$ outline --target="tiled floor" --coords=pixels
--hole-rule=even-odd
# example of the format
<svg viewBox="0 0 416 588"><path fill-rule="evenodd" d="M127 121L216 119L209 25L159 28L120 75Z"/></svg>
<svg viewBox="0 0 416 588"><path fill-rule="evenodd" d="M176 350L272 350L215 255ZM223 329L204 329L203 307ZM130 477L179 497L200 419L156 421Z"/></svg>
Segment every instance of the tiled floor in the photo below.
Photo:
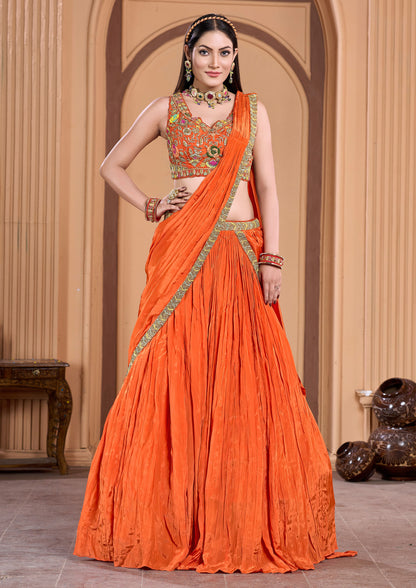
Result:
<svg viewBox="0 0 416 588"><path fill-rule="evenodd" d="M416 482L387 482L376 476L364 483L348 483L333 475L337 502L337 522L339 549L356 549L359 557L338 559L319 563L315 570L282 575L278 574L199 574L193 571L176 571L170 572L114 568L112 564L78 558L72 555L76 528L86 482L87 470L80 468L72 468L69 476L61 476L56 472L0 473L0 585L6 587L50 588L54 587L147 588L185 587L264 588L271 586L298 588L302 587L325 588L377 587L416 588Z"/></svg>

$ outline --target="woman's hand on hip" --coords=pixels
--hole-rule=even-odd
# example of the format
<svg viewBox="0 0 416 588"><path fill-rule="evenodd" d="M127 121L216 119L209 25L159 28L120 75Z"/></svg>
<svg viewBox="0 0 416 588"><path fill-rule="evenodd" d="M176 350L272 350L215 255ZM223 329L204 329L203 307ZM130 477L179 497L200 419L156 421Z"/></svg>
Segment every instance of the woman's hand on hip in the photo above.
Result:
<svg viewBox="0 0 416 588"><path fill-rule="evenodd" d="M264 299L265 303L270 305L276 302L280 295L281 282L282 276L282 270L279 268L270 265L264 264L259 265L259 276L262 287Z"/></svg>
<svg viewBox="0 0 416 588"><path fill-rule="evenodd" d="M182 186L179 188L173 189L168 195L162 198L157 208L157 216L160 217L167 212L174 212L182 209L191 196L191 193L188 191L186 186Z"/></svg>

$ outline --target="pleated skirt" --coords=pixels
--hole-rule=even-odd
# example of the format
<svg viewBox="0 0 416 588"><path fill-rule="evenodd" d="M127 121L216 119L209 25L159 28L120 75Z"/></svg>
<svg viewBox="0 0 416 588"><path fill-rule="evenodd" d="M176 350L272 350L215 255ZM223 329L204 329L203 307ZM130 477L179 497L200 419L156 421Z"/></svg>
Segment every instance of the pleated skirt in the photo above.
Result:
<svg viewBox="0 0 416 588"><path fill-rule="evenodd" d="M311 568L336 549L332 476L327 450L307 403L285 333L273 309L265 304L252 257L262 252L262 231L255 223L235 223L220 234L197 277L172 315L135 360L109 413L101 439L92 463L76 541L75 555L113 562L117 566L136 568L147 567L160 570L195 569L199 572L284 572Z"/></svg>

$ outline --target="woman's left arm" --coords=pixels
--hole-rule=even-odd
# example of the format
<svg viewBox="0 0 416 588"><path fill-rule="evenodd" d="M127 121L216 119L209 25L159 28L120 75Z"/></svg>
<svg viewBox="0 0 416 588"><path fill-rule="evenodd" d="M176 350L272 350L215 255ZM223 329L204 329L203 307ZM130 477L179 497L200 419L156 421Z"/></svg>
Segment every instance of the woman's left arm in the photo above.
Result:
<svg viewBox="0 0 416 588"><path fill-rule="evenodd" d="M276 186L271 131L268 115L265 106L258 101L257 128L256 137L253 149L253 166L256 189L258 196L263 228L263 235L264 239L263 252L275 255L279 254L279 206ZM281 269L268 265L260 265L260 275L265 303L270 304L274 303L280 295L281 277Z"/></svg>

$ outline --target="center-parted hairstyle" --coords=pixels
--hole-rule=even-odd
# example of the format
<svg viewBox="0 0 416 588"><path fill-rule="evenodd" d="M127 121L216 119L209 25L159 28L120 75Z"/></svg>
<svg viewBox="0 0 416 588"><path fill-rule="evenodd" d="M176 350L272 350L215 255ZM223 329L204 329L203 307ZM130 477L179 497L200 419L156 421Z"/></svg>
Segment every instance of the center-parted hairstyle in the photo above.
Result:
<svg viewBox="0 0 416 588"><path fill-rule="evenodd" d="M233 49L238 48L236 30L234 26L228 18L222 15L211 13L202 16L198 18L189 26L185 35L184 42L188 47L191 54L195 45L203 34L209 31L221 31L229 38L232 43ZM234 61L233 81L230 83L229 78L227 78L224 83L228 90L232 92L242 91L239 68L238 53L237 54ZM186 57L185 50L183 50L179 78L174 92L180 92L184 90L192 84L194 79L193 74L189 83L185 78L185 64Z"/></svg>

